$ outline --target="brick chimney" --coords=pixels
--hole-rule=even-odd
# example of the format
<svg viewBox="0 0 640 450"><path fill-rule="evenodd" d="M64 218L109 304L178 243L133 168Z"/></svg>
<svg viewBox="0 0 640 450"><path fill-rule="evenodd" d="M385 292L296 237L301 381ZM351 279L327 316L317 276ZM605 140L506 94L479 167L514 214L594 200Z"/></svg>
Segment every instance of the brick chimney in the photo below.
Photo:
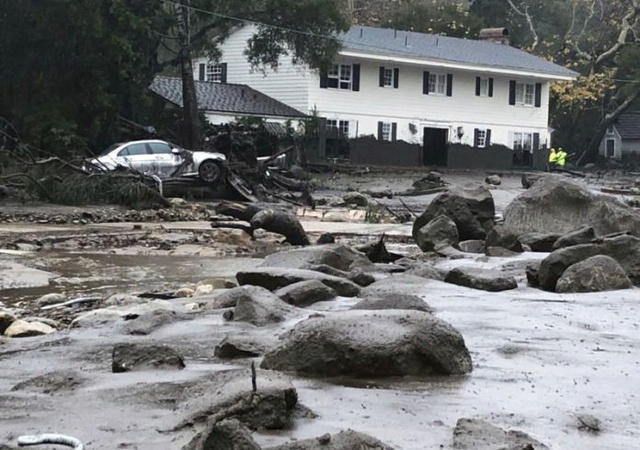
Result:
<svg viewBox="0 0 640 450"><path fill-rule="evenodd" d="M498 28L485 28L480 30L479 35L480 40L482 40L508 45L510 44L509 32L507 28L503 27Z"/></svg>

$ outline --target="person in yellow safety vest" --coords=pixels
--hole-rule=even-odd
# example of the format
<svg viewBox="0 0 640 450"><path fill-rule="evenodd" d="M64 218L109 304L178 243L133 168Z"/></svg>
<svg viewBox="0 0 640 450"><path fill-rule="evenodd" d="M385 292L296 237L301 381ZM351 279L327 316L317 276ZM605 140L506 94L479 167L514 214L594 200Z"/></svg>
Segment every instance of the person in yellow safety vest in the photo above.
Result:
<svg viewBox="0 0 640 450"><path fill-rule="evenodd" d="M561 148L559 148L556 154L556 162L558 166L559 167L563 169L566 163L567 153Z"/></svg>
<svg viewBox="0 0 640 450"><path fill-rule="evenodd" d="M548 162L548 170L553 170L553 169L557 164L557 160L558 154L555 149L556 148L551 148L550 150Z"/></svg>

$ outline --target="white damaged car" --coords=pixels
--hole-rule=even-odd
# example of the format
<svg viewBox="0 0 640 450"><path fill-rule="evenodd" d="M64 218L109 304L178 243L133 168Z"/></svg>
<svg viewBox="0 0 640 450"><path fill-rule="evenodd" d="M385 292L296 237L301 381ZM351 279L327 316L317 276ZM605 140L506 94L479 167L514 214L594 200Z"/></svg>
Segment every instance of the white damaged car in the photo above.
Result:
<svg viewBox="0 0 640 450"><path fill-rule="evenodd" d="M212 152L193 152L162 140L139 140L122 143L118 143L111 146L94 158L85 160L84 169L88 171L109 171L116 170L120 167L129 168L145 174L155 175L162 179L172 176L198 177L208 183L216 183L222 179L226 168L226 158L224 154Z"/></svg>

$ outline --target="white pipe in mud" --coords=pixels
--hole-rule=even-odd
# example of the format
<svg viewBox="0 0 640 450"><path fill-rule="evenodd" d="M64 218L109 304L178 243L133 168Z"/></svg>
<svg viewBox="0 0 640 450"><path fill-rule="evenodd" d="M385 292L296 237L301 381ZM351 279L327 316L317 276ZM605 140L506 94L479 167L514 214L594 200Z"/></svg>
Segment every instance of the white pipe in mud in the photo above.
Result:
<svg viewBox="0 0 640 450"><path fill-rule="evenodd" d="M25 435L18 437L18 446L30 446L46 444L56 444L71 447L75 450L84 450L84 446L82 442L76 438L60 434L52 433L46 433L48 434L29 435Z"/></svg>

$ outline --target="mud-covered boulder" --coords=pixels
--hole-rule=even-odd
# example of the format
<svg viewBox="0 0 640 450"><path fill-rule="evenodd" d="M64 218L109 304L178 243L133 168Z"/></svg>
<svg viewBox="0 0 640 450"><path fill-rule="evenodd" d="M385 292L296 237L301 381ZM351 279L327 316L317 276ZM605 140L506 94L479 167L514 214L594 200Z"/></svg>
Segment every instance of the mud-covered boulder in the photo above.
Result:
<svg viewBox="0 0 640 450"><path fill-rule="evenodd" d="M237 301L232 316L234 321L243 322L247 322L257 326L262 326L283 321L296 310L295 308L285 302L267 289L257 286L242 286L232 289L237 295Z"/></svg>
<svg viewBox="0 0 640 450"><path fill-rule="evenodd" d="M445 276L445 282L471 288L493 292L503 291L517 288L517 282L513 276L506 275L483 269L471 268L454 268Z"/></svg>
<svg viewBox="0 0 640 450"><path fill-rule="evenodd" d="M526 266L525 272L528 285L532 287L538 287L539 285L538 275L540 264L539 260L538 262L530 263Z"/></svg>
<svg viewBox="0 0 640 450"><path fill-rule="evenodd" d="M433 308L429 305L421 298L415 295L396 293L389 293L375 294L375 293L366 296L349 309L356 310L379 310L383 309L416 310L426 312L433 312Z"/></svg>
<svg viewBox="0 0 640 450"><path fill-rule="evenodd" d="M325 265L347 272L357 267L374 267L372 262L364 255L351 248L341 244L329 244L325 245L317 245L280 252L268 255L260 265L260 267L278 267L298 269L308 269L314 266Z"/></svg>
<svg viewBox="0 0 640 450"><path fill-rule="evenodd" d="M460 450L548 450L548 447L522 431L514 430L506 430L479 419L474 419L462 418L457 421L453 434L453 448Z"/></svg>
<svg viewBox="0 0 640 450"><path fill-rule="evenodd" d="M337 296L334 290L318 280L303 281L286 286L275 291L274 294L288 304L300 307L308 306L318 302L332 300Z"/></svg>
<svg viewBox="0 0 640 450"><path fill-rule="evenodd" d="M519 235L532 232L551 233L567 233L573 230L578 226L586 224L593 227L597 235L604 235L628 230L636 236L640 236L640 213L610 196L596 194L558 175L546 175L539 180L529 189L517 197L509 204L504 213L504 224Z"/></svg>
<svg viewBox="0 0 640 450"><path fill-rule="evenodd" d="M574 264L568 267L557 281L555 291L560 293L579 292L595 292L633 288L632 284L623 268L611 257L603 255L597 255Z"/></svg>
<svg viewBox="0 0 640 450"><path fill-rule="evenodd" d="M526 172L521 175L521 184L524 189L528 189L536 183L540 179L548 174L543 173L539 172Z"/></svg>
<svg viewBox="0 0 640 450"><path fill-rule="evenodd" d="M485 245L487 247L502 247L513 252L520 253L524 251L521 243L518 239L518 237L513 231L502 225L496 225L487 234Z"/></svg>
<svg viewBox="0 0 640 450"><path fill-rule="evenodd" d="M342 198L346 205L351 206L355 206L364 207L369 204L369 199L366 195L356 191L352 191L344 194Z"/></svg>
<svg viewBox="0 0 640 450"><path fill-rule="evenodd" d="M359 296L363 298L370 295L376 295L392 293L396 294L400 293L405 294L414 294L427 286L430 281L429 279L421 276L408 274L409 273L400 273L402 274L393 275L377 281L363 289L362 290Z"/></svg>
<svg viewBox="0 0 640 450"><path fill-rule="evenodd" d="M112 353L112 372L117 373L146 370L180 370L185 368L183 357L174 349L165 345L160 345L129 343L122 343L114 346Z"/></svg>
<svg viewBox="0 0 640 450"><path fill-rule="evenodd" d="M445 270L434 267L432 264L426 263L421 264L417 264L413 267L405 272L404 271L404 275L413 276L441 281L444 281L447 272Z"/></svg>
<svg viewBox="0 0 640 450"><path fill-rule="evenodd" d="M198 433L189 443L182 447L182 450L216 450L220 449L231 450L261 450L261 448L254 440L249 429L236 419L229 419L218 422L211 419L207 423L205 429Z"/></svg>
<svg viewBox="0 0 640 450"><path fill-rule="evenodd" d="M352 430L345 430L333 435L327 434L315 438L305 439L272 447L268 447L263 450L393 450L393 448L378 440L371 436Z"/></svg>
<svg viewBox="0 0 640 450"><path fill-rule="evenodd" d="M128 316L124 316L124 322L121 327L121 333L132 335L147 335L164 326L180 320L187 320L192 318L192 317L170 310L159 309L145 312L139 315L135 314Z"/></svg>
<svg viewBox="0 0 640 450"><path fill-rule="evenodd" d="M318 280L335 291L338 295L348 297L356 296L360 292L360 287L351 281L347 279L322 273L317 271L301 269L290 269L282 267L256 267L258 268L241 271L235 275L240 285L248 285L261 286L272 291L303 281Z"/></svg>
<svg viewBox="0 0 640 450"><path fill-rule="evenodd" d="M453 190L441 194L432 201L427 208L414 222L412 234L415 241L418 231L436 217L442 214L447 216L454 221L457 227L460 240L481 239L486 238L486 230L491 228L495 215L495 206L493 198L489 190L484 187L460 189Z"/></svg>
<svg viewBox="0 0 640 450"><path fill-rule="evenodd" d="M498 186L500 185L502 181L500 176L496 174L492 174L494 175L490 175L485 178L485 183L486 183L493 186Z"/></svg>
<svg viewBox="0 0 640 450"><path fill-rule="evenodd" d="M0 311L0 335L4 333L7 328L17 319L15 315L10 312L6 311Z"/></svg>
<svg viewBox="0 0 640 450"><path fill-rule="evenodd" d="M629 235L619 235L601 239L597 242L558 249L543 259L540 265L538 276L540 287L545 290L554 291L558 280L569 266L597 255L605 255L609 256L618 262L624 270L631 281L636 286L640 285L640 238Z"/></svg>
<svg viewBox="0 0 640 450"><path fill-rule="evenodd" d="M266 369L288 371L317 376L358 376L377 377L436 374L464 374L472 371L472 361L462 335L450 324L428 313L417 311L388 310L376 312L351 310L308 319L298 324L285 337L282 345L264 356L261 367Z"/></svg>
<svg viewBox="0 0 640 450"><path fill-rule="evenodd" d="M416 243L423 252L433 251L444 246L453 246L457 245L459 241L458 230L455 222L445 215L439 215L430 221L425 225L416 231L415 238Z"/></svg>
<svg viewBox="0 0 640 450"><path fill-rule="evenodd" d="M214 349L214 355L219 358L224 359L247 358L261 356L265 351L265 346L256 339L247 336L239 335L230 335L224 337Z"/></svg>
<svg viewBox="0 0 640 450"><path fill-rule="evenodd" d="M557 233L543 233L531 232L533 233L528 233L518 236L518 239L522 245L529 247L534 252L552 252L554 249L554 243L562 236Z"/></svg>
<svg viewBox="0 0 640 450"><path fill-rule="evenodd" d="M552 246L552 250L583 244L588 244L596 238L596 234L594 228L588 225L584 225L558 237Z"/></svg>

